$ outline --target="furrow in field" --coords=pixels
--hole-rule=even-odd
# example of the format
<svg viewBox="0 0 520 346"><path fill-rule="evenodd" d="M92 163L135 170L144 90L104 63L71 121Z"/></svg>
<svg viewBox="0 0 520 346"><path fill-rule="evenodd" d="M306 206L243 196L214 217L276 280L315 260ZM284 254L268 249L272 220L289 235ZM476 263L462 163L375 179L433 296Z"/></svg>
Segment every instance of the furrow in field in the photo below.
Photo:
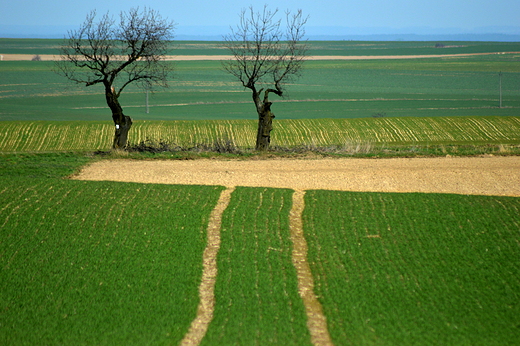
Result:
<svg viewBox="0 0 520 346"><path fill-rule="evenodd" d="M457 137L462 141L470 141L473 139L470 135L471 129L467 125L460 121L457 121L457 119L454 119L451 123L452 128Z"/></svg>
<svg viewBox="0 0 520 346"><path fill-rule="evenodd" d="M29 125L24 128L21 129L20 133L22 137L22 141L23 140L21 149L26 151L29 146L29 142L32 140L34 140L33 131L35 124L31 122Z"/></svg>
<svg viewBox="0 0 520 346"><path fill-rule="evenodd" d="M338 133L341 137L341 141L337 143L343 144L346 142L359 142L361 138L359 131L355 123L346 119L340 119L334 122L336 124Z"/></svg>
<svg viewBox="0 0 520 346"><path fill-rule="evenodd" d="M409 119L410 127L414 133L414 134L418 136L418 140L425 142L431 142L435 140L432 136L436 136L438 131L442 131L442 129L435 129L438 127L435 121L426 121L420 118Z"/></svg>
<svg viewBox="0 0 520 346"><path fill-rule="evenodd" d="M51 126L46 129L42 129L39 131L42 135L41 139L39 141L39 145L36 150L40 151L42 148L46 143L46 139L48 138L49 134L49 133L54 126Z"/></svg>
<svg viewBox="0 0 520 346"><path fill-rule="evenodd" d="M397 118L319 119L278 120L272 134L272 145L280 146L315 145L319 146L338 145L357 143L416 144L441 142L443 144L450 141L473 143L478 142L491 141L508 143L520 141L518 134L519 122L515 117L447 117L415 118ZM5 122L0 125L0 152L74 150L106 150L110 147L113 128L109 123L61 122L63 123L38 121L39 122ZM228 121L150 121L136 122L129 135L130 143L138 143L147 139L155 141L161 140L187 147L202 144L212 145L217 141L232 141L241 148L250 148L254 145L256 122L249 120L230 120Z"/></svg>
<svg viewBox="0 0 520 346"><path fill-rule="evenodd" d="M485 139L496 140L503 139L507 139L507 136L494 124L487 119L468 119L481 133Z"/></svg>
<svg viewBox="0 0 520 346"><path fill-rule="evenodd" d="M451 141L455 139L455 138L449 131L449 125L446 125L446 123L445 119L441 118L435 118L430 120L432 121L428 122L430 123L432 127L432 133L430 138L429 136L429 140L433 142L436 141Z"/></svg>
<svg viewBox="0 0 520 346"><path fill-rule="evenodd" d="M206 332L213 317L215 302L215 296L214 292L216 279L218 270L217 267L217 256L220 246L220 232L223 212L228 206L234 188L228 188L222 191L216 206L211 213L207 229L207 244L203 254L203 270L201 282L199 289L199 295L200 301L197 310L197 316L192 322L188 332L180 344L183 345L199 345Z"/></svg>
<svg viewBox="0 0 520 346"><path fill-rule="evenodd" d="M396 127L400 128L402 133L403 133L404 141L417 142L419 141L419 139L411 128L411 126L412 122L404 120L401 118L395 118L394 123Z"/></svg>

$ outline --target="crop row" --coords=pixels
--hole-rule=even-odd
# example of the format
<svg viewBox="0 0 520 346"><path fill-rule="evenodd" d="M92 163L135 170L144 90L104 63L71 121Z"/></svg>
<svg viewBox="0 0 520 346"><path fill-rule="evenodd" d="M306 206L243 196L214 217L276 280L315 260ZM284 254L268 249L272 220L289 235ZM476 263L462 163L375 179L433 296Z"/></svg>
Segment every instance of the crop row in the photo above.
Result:
<svg viewBox="0 0 520 346"><path fill-rule="evenodd" d="M211 186L178 186L108 182L84 182L57 178L85 161L83 157L58 154L0 156L0 280L0 344L176 344L183 338L196 315L209 216L223 188ZM309 248L308 259L315 282L315 292L322 304L331 338L335 344L514 344L518 338L519 295L518 232L520 221L520 199L511 197L307 191L303 216L304 233ZM215 291L215 313L202 344L306 344L310 342L304 307L298 295L297 275L291 260L292 241L289 232L289 214L292 203L292 190L237 187L222 217L221 244L217 259L218 269ZM47 167L43 173L34 167Z"/></svg>
<svg viewBox="0 0 520 346"><path fill-rule="evenodd" d="M195 314L198 302L197 294L205 242L205 225L221 189L214 187L185 187L64 181L49 179L38 180L4 179L0 186L0 274L1 316L0 341L1 345L38 344L145 344L178 343Z"/></svg>
<svg viewBox="0 0 520 346"><path fill-rule="evenodd" d="M520 142L520 117L433 117L431 118L384 118L280 120L276 122L272 137L272 144L284 146L313 145L321 146L340 145L351 143L365 143L395 145L412 144L436 144L443 143L464 144L487 143L515 144ZM79 150L108 150L111 145L113 126L106 122L9 122L0 122L0 152L74 151ZM255 120L223 120L221 121L144 121L135 123L130 134L130 142L137 143L149 139L157 141L161 140L183 146L212 143L221 140L230 140L236 145L242 148L253 147L255 135Z"/></svg>
<svg viewBox="0 0 520 346"><path fill-rule="evenodd" d="M306 208L304 222L309 251L309 260L315 279L316 293L321 299L331 335L337 345L387 344L392 345L443 344L447 345L470 344L514 344L519 336L517 325L520 308L517 303L520 296L518 233L520 222L520 198L422 194L363 193L322 191L309 191L306 196Z"/></svg>
<svg viewBox="0 0 520 346"><path fill-rule="evenodd" d="M0 339L5 345L29 343L99 344L118 343L178 343L195 317L208 215L216 203L220 188L67 181L43 179L30 182L13 179L0 186L0 229L2 236L0 247L2 322ZM519 293L517 230L520 223L520 202L519 198L441 195L363 193L308 191L303 217L316 293L323 305L329 331L335 344L370 344L381 342L401 345L423 343L513 344L518 337L517 322ZM302 345L310 342L303 305L298 296L296 273L292 263L288 219L292 190L237 187L223 216L215 296L215 315L201 344L275 344Z"/></svg>

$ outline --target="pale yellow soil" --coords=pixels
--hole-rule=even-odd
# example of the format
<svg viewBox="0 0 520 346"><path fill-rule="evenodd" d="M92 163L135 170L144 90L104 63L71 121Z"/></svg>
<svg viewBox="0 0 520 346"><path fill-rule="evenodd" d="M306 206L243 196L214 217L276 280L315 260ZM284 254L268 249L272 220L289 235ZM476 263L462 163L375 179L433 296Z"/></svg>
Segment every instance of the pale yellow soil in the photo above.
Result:
<svg viewBox="0 0 520 346"><path fill-rule="evenodd" d="M491 53L479 53L457 54L422 55L397 55L363 56L310 56L306 57L306 60L377 60L400 59L434 58L453 57L460 57L476 55L514 54L520 54L520 52L495 52ZM177 56L166 56L166 60L181 61L214 60L229 60L234 57L230 55L181 55ZM32 60L37 54L2 54L0 53L2 60L9 61L23 61ZM39 56L41 60L46 61L59 60L61 56L55 55L49 55L41 54Z"/></svg>
<svg viewBox="0 0 520 346"><path fill-rule="evenodd" d="M187 161L169 160L162 161L114 160L105 160L97 162L83 169L74 179L87 180L101 180L168 184L181 184L266 187L287 188L299 190L320 189L350 191L447 193L482 195L520 196L520 157L491 157L402 158L382 159L287 159L230 161L204 159Z"/></svg>
<svg viewBox="0 0 520 346"><path fill-rule="evenodd" d="M215 296L214 292L216 280L218 272L217 261L217 255L220 248L220 236L222 216L230 201L233 188L228 188L222 192L218 202L212 212L208 223L207 234L207 244L203 254L203 271L199 291L200 300L197 310L197 316L192 322L188 332L180 343L181 346L186 346L199 345L206 333L209 325L213 318L215 302Z"/></svg>
<svg viewBox="0 0 520 346"><path fill-rule="evenodd" d="M310 266L307 260L308 246L303 231L303 224L302 215L305 207L304 196L306 191L295 190L293 194L292 202L292 207L290 213L290 228L291 240L293 244L292 257L292 261L297 273L298 283L298 291L305 307L307 318L307 324L311 337L312 344L316 346L324 346L333 345L328 331L326 318L323 312L323 308L314 291L314 282Z"/></svg>

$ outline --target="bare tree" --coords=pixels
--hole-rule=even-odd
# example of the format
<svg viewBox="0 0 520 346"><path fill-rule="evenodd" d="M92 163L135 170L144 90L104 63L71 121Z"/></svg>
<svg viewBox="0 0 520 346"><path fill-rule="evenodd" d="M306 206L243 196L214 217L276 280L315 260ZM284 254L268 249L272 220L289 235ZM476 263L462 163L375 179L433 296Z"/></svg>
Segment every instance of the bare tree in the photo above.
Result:
<svg viewBox="0 0 520 346"><path fill-rule="evenodd" d="M269 93L273 93L279 96L283 96L286 84L300 76L301 71L307 49L306 44L301 42L305 34L304 27L307 20L299 9L294 15L287 11L285 26L282 26L282 20L276 19L279 10L270 11L265 5L262 12L257 12L251 7L247 10L242 10L240 17L240 22L235 29L231 28L231 33L224 37L225 47L229 49L234 58L223 63L223 68L241 82L244 87L250 89L259 119L256 143L256 150L268 150L270 142L270 134L273 128L272 123L275 116L271 111L272 102L269 101Z"/></svg>
<svg viewBox="0 0 520 346"><path fill-rule="evenodd" d="M164 57L168 49L169 41L173 37L174 23L164 19L155 11L144 8L144 10L132 9L127 13L121 12L118 24L107 12L100 20L96 22L96 11L90 12L81 27L75 31L70 31L61 48L61 59L56 64L56 72L75 82L88 86L103 84L107 104L111 111L115 129L113 148L124 148L127 143L128 133L132 124L132 119L124 113L118 99L123 91L130 83L136 83L150 90L157 86L167 87L167 78L172 69L171 64L165 62Z"/></svg>

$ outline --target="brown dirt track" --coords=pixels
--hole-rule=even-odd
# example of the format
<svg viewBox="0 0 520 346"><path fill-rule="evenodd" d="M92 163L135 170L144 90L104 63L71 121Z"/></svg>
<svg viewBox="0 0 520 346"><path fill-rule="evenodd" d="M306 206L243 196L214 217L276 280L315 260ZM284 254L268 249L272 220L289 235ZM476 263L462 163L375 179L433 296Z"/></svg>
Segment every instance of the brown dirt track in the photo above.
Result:
<svg viewBox="0 0 520 346"><path fill-rule="evenodd" d="M520 52L494 52L490 53L473 53L451 54L423 55L385 55L363 56L308 56L306 60L377 60L400 59L434 58L459 57L479 55L511 54L520 54ZM180 55L178 56L166 56L165 60L179 61L222 60L228 60L234 58L229 55ZM36 54L2 54L2 60L9 61L25 61L32 60ZM61 56L55 55L49 55L41 54L39 56L42 61L50 61L59 60Z"/></svg>
<svg viewBox="0 0 520 346"><path fill-rule="evenodd" d="M99 161L83 169L74 179L85 180L100 180L168 184L182 184L236 186L246 186L288 188L299 190L319 189L349 191L448 193L482 195L520 196L520 156L503 157L499 156L483 157L399 158L383 159L279 159L257 160L218 160L204 159L187 161L169 160L159 161L123 160L125 159Z"/></svg>

